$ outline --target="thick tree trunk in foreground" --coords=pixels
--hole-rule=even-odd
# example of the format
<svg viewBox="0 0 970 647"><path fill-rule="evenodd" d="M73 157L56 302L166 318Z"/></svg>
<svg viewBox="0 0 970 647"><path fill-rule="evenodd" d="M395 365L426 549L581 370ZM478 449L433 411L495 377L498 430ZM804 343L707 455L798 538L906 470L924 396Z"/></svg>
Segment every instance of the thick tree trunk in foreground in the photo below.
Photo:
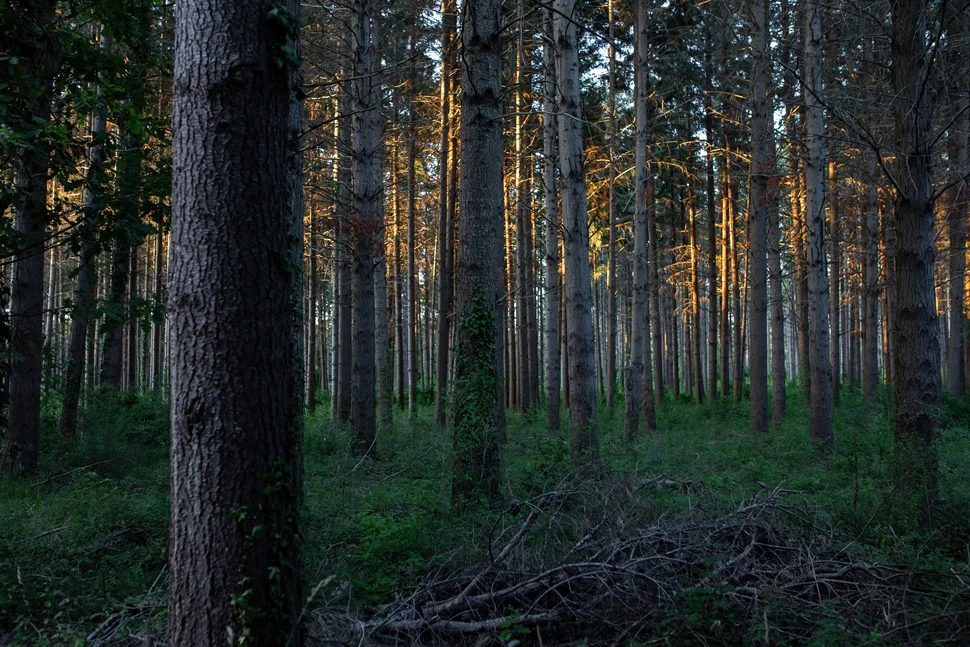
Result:
<svg viewBox="0 0 970 647"><path fill-rule="evenodd" d="M299 335L302 201L293 176L300 124L294 123L296 70L281 48L292 43L299 23L297 2L184 0L177 13L173 137L173 210L170 308L172 327L172 484L168 642L173 645L217 645L244 639L255 644L303 644L299 619L302 602L298 555L302 467L302 367Z"/></svg>
<svg viewBox="0 0 970 647"><path fill-rule="evenodd" d="M587 212L587 198L583 159L583 135L580 97L579 42L576 24L579 12L575 0L555 0L554 41L558 51L558 72L560 100L559 139L564 233L566 258L565 281L566 317L570 398L570 445L574 460L581 461L598 456L597 416L595 386L596 378L591 300L591 279L589 259L589 238Z"/></svg>
<svg viewBox="0 0 970 647"><path fill-rule="evenodd" d="M821 6L819 0L809 0L805 13L805 47L804 94L807 134L807 156L805 162L805 216L807 231L807 268L809 323L809 347L811 379L810 435L824 452L833 447L833 405L829 341L828 300L825 272L824 223L824 181L825 163L823 107L817 93L821 91L822 67L822 40Z"/></svg>
<svg viewBox="0 0 970 647"><path fill-rule="evenodd" d="M560 421L561 380L560 306L561 284L559 267L560 261L560 244L557 178L556 139L557 126L556 109L556 83L555 53L552 37L553 14L550 9L546 16L545 28L546 32L543 48L544 93L542 130L543 134L544 182L546 217L545 237L546 251L546 265L545 288L546 292L545 365L546 421L550 432L559 431Z"/></svg>
<svg viewBox="0 0 970 647"><path fill-rule="evenodd" d="M352 336L353 353L351 385L351 442L354 454L364 455L372 451L376 439L375 380L375 273L378 257L382 252L383 232L380 218L382 186L380 175L380 134L378 81L374 74L375 60L372 36L373 0L355 0L351 9L351 27L354 62L354 78L351 84L353 111L352 147L353 151L353 205L348 225L353 275L352 296L353 325Z"/></svg>
<svg viewBox="0 0 970 647"><path fill-rule="evenodd" d="M940 343L935 294L934 206L932 197L931 148L932 105L926 75L930 73L926 39L927 0L895 0L892 4L892 76L895 95L893 103L896 141L898 153L895 174L897 186L895 213L897 237L895 253L896 299L896 336L894 388L896 399L896 424L895 433L897 461L904 487L915 497L921 523L925 525L931 520L938 497L938 472L936 440L941 404Z"/></svg>
<svg viewBox="0 0 970 647"><path fill-rule="evenodd" d="M10 321L9 408L8 427L0 457L0 465L15 476L29 475L36 469L40 429L40 405L43 362L43 301L44 238L47 221L47 183L49 171L49 144L39 143L22 149L16 162L18 195L14 207L14 229L22 238L13 263L10 299ZM25 78L34 80L33 84L18 91L29 96L23 102L23 119L45 123L50 120L54 76L60 64L57 42L51 33L56 3L52 0L35 0L21 17L30 28L29 32L15 35L15 54L21 54L25 68Z"/></svg>
<svg viewBox="0 0 970 647"><path fill-rule="evenodd" d="M462 174L456 281L455 322L456 326L454 404L454 461L451 505L461 512L469 503L481 499L492 500L499 494L499 443L504 434L502 363L498 309L501 297L503 202L503 174L501 96L501 0L465 0L463 5L462 56L461 164Z"/></svg>

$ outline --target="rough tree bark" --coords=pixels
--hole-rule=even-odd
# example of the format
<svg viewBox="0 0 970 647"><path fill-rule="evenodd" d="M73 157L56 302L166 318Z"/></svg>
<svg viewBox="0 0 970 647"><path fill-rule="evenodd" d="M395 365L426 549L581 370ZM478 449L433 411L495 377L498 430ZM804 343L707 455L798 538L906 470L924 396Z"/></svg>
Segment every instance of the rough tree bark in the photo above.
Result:
<svg viewBox="0 0 970 647"><path fill-rule="evenodd" d="M351 119L352 105L349 81L345 81L339 91L338 110L339 116L336 126L337 202L335 206L336 239L335 244L336 268L337 317L335 335L339 342L336 346L335 392L334 397L335 404L334 415L335 420L346 423L350 421L351 412L352 342L352 320L351 307L352 273L349 244L350 215L352 208L352 126Z"/></svg>
<svg viewBox="0 0 970 647"><path fill-rule="evenodd" d="M583 159L583 139L577 23L579 12L576 0L554 0L554 42L558 50L557 67L560 102L559 137L565 253L566 257L565 280L566 318L570 399L570 445L574 460L581 461L598 456L597 417L595 387L596 377L591 300L591 284L586 186Z"/></svg>
<svg viewBox="0 0 970 647"><path fill-rule="evenodd" d="M353 155L353 205L348 224L353 279L352 290L353 327L352 334L353 352L351 386L351 444L355 454L364 455L371 451L376 440L375 380L375 272L382 250L383 232L380 218L382 187L380 172L380 158L381 154L378 81L374 74L375 68L373 34L374 0L355 0L351 6L351 40L353 49L354 79L350 82L353 111L352 145Z"/></svg>
<svg viewBox="0 0 970 647"><path fill-rule="evenodd" d="M833 159L828 164L829 196L829 246L831 250L829 280L830 359L833 401L833 405L839 404L841 381L841 365L840 344L842 340L841 319L841 294L840 290L841 268L841 249L840 242L841 234L838 191L838 183L836 163Z"/></svg>
<svg viewBox="0 0 970 647"><path fill-rule="evenodd" d="M499 343L498 310L500 300L503 251L503 168L501 102L501 38L502 16L500 0L465 0L462 6L461 153L462 180L461 185L455 308L454 463L452 486L452 505L458 512L477 499L494 499L499 492L499 442L504 433L504 388L502 382L502 349Z"/></svg>
<svg viewBox="0 0 970 647"><path fill-rule="evenodd" d="M895 434L897 459L904 487L916 498L921 524L926 525L932 520L938 497L938 472L936 439L941 404L940 343L935 294L934 204L932 194L932 105L927 77L931 71L925 32L929 0L893 0L892 5L892 76L894 93L893 106L897 154L895 174L895 217L897 237L895 250L896 308L896 335L894 388L896 400L896 423Z"/></svg>
<svg viewBox="0 0 970 647"><path fill-rule="evenodd" d="M212 645L245 640L254 644L302 643L299 614L303 602L298 558L302 468L302 369L301 354L302 198L299 183L299 107L296 103L297 59L291 54L299 23L297 1L183 0L177 13L173 113L173 208L170 310L172 327L172 484L168 643L180 645Z"/></svg>
<svg viewBox="0 0 970 647"><path fill-rule="evenodd" d="M949 157L951 161L954 186L951 190L948 219L949 235L949 334L947 376L947 389L952 398L966 398L966 372L964 353L966 329L966 319L964 315L966 262L968 195L965 177L968 171L968 134L970 130L970 104L968 100L966 90L970 77L970 59L966 55L969 18L966 9L956 16L947 37L952 53L948 56L953 66L953 76L949 84L951 123L949 131Z"/></svg>

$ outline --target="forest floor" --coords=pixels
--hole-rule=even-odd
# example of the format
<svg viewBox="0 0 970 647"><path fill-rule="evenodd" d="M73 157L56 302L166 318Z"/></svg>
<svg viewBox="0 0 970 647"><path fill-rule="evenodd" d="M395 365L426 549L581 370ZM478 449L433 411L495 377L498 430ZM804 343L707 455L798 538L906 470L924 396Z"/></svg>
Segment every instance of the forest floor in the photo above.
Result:
<svg viewBox="0 0 970 647"><path fill-rule="evenodd" d="M351 458L347 431L332 423L325 403L307 421L304 563L311 633L319 643L532 644L915 644L935 641L968 644L970 634L970 410L948 401L940 444L942 511L933 531L917 531L914 511L899 504L894 475L890 401L866 408L855 391L846 390L835 416L836 449L823 460L808 440L807 409L793 396L783 425L758 438L749 434L747 405L724 402L699 406L685 400L665 402L658 412L659 431L629 444L622 442L622 400L613 415L600 409L601 471L572 473L565 436L549 437L541 417L509 412L504 462L505 505L456 518L449 509L450 439L433 424L433 409L426 403L413 419L397 410L394 430L381 434L374 458ZM94 403L85 414L77 442L69 448L55 434L56 405L45 409L43 452L39 473L27 483L0 482L0 645L72 645L141 644L164 631L168 510L168 420L166 403L149 395L114 394Z"/></svg>

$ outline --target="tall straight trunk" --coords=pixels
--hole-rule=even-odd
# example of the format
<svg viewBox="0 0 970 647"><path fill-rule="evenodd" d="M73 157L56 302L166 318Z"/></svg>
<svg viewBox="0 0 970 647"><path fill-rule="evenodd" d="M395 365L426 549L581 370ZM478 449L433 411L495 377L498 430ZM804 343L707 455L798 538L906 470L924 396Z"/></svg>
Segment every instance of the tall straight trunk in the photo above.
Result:
<svg viewBox="0 0 970 647"><path fill-rule="evenodd" d="M951 397L965 399L967 386L964 352L966 329L966 319L964 313L965 293L968 194L965 176L968 170L968 136L970 132L970 103L965 92L958 92L958 88L966 88L970 78L970 65L965 48L969 34L967 14L965 10L954 19L953 26L949 31L948 40L954 42L953 51L950 57L956 72L949 85L951 122L949 133L949 156L953 170L953 181L956 185L950 190L951 198L948 211L949 255L949 336L947 370L947 389Z"/></svg>
<svg viewBox="0 0 970 647"><path fill-rule="evenodd" d="M527 221L531 217L527 181L527 152L524 139L526 66L525 43L525 9L524 0L517 0L518 30L515 61L514 122L515 156L513 173L516 241L515 274L516 335L518 380L517 399L518 408L525 412L532 406L531 397L534 378L531 372L529 347L530 343L528 310L534 306L531 298L527 267L531 262L528 252L529 244L529 230Z"/></svg>
<svg viewBox="0 0 970 647"><path fill-rule="evenodd" d="M21 149L15 163L17 192L14 208L14 229L20 236L20 247L14 255L10 299L10 321L9 408L8 427L0 457L0 463L15 476L28 476L36 469L40 428L40 403L43 366L43 344L44 260L43 247L47 216L47 188L50 148L45 142ZM56 9L54 0L39 0L29 4L22 18L31 31L19 35L13 54L22 54L25 78L34 81L18 91L30 96L24 97L21 116L25 121L48 122L51 116L52 82L60 63L57 41L51 34Z"/></svg>
<svg viewBox="0 0 970 647"><path fill-rule="evenodd" d="M822 8L819 0L807 0L805 15L804 80L803 98L805 105L807 155L805 161L805 205L809 323L809 357L811 376L810 417L810 436L824 452L832 449L834 443L833 428L833 387L830 354L828 298L825 271L824 222L825 145L824 138L823 106L820 99L823 53L821 42L823 36L821 16Z"/></svg>
<svg viewBox="0 0 970 647"><path fill-rule="evenodd" d="M108 310L104 317L104 326L109 328L105 337L101 367L101 387L109 386L116 389L122 388L122 378L124 374L123 352L124 346L124 324L126 319L131 317L131 305L133 294L127 295L132 274L132 257L133 253L132 230L140 220L140 198L143 155L143 137L128 123L121 123L121 151L117 164L117 176L119 203L115 220L112 224L113 243L108 298Z"/></svg>
<svg viewBox="0 0 970 647"><path fill-rule="evenodd" d="M645 182L645 203L648 233L647 288L649 296L648 303L648 318L652 332L652 340L653 350L652 355L653 367L648 359L644 359L644 389L648 388L651 376L653 380L652 394L655 406L664 400L663 339L660 285L658 271L658 234L655 199L655 174L652 166L648 166ZM648 105L647 122L652 112L652 106ZM648 406L644 399L644 409ZM649 82L648 78L643 82Z"/></svg>
<svg viewBox="0 0 970 647"><path fill-rule="evenodd" d="M878 193L876 181L876 159L873 153L869 165L869 177L867 191L867 206L863 242L863 314L862 385L864 400L871 403L877 399L879 333L878 306L880 295L880 287L878 267L879 216L878 203Z"/></svg>
<svg viewBox="0 0 970 647"><path fill-rule="evenodd" d="M161 313L153 318L152 325L152 372L151 387L156 393L162 390L163 373L165 314ZM161 308L164 287L163 262L164 235L160 229L155 235L154 258L154 270L153 297L155 308Z"/></svg>
<svg viewBox="0 0 970 647"><path fill-rule="evenodd" d="M772 103L768 94L769 78L771 74L768 47L768 0L755 0L751 5L753 34L752 39L753 55L752 80L752 121L751 134L752 144L750 195L749 253L750 312L748 322L751 417L751 431L758 433L768 431L768 366L767 237L768 185L770 174L768 155L770 133L769 118L772 113Z"/></svg>
<svg viewBox="0 0 970 647"><path fill-rule="evenodd" d="M650 292L647 247L649 229L648 214L652 207L647 200L652 200L652 188L648 197L648 179L651 174L648 159L648 132L650 111L649 53L648 0L637 0L635 55L635 201L632 320L631 325L630 363L625 380L625 393L624 440L633 440L639 431L641 406L644 413L646 430L651 431L656 429L655 403L653 394L648 311Z"/></svg>
<svg viewBox="0 0 970 647"><path fill-rule="evenodd" d="M455 321L454 454L452 485L452 506L460 512L477 499L494 499L498 496L500 439L504 436L504 418L502 372L502 348L497 310L502 299L501 282L503 251L503 174L501 96L501 38L502 14L500 0L465 0L463 6L461 104L461 170L459 238L456 279Z"/></svg>
<svg viewBox="0 0 970 647"><path fill-rule="evenodd" d="M690 298L691 302L692 343L690 350L691 373L693 380L693 391L697 404L703 404L704 398L704 386L702 356L700 289L700 250L697 235L697 215L696 196L693 184L688 177L684 179L687 184L686 196L688 216L691 274Z"/></svg>
<svg viewBox="0 0 970 647"><path fill-rule="evenodd" d="M730 184L731 156L729 148L723 156L722 178L721 253L721 263L720 334L720 390L721 397L726 398L731 394L730 385L730 354L732 343L731 331L729 318L730 298L730 277L729 273L730 261L729 234L733 217ZM728 148L728 139L725 135L725 143Z"/></svg>
<svg viewBox="0 0 970 647"><path fill-rule="evenodd" d="M308 284L308 302L306 315L308 328L305 405L310 412L314 412L316 408L317 384L316 352L317 334L317 280L317 260L316 213L312 201L310 207L308 240L307 245Z"/></svg>
<svg viewBox="0 0 970 647"><path fill-rule="evenodd" d="M705 32L706 44L704 58L706 91L704 97L704 121L706 141L706 192L708 251L707 255L708 343L707 365L709 398L711 403L717 402L718 362L718 341L717 270L716 201L715 188L716 184L714 158L714 149L715 139L713 97L714 90L712 52L713 44L710 27L706 25Z"/></svg>
<svg viewBox="0 0 970 647"><path fill-rule="evenodd" d="M553 14L551 9L545 13L545 37L543 41L543 147L544 191L546 215L545 237L546 253L545 272L546 321L545 332L545 385L547 426L550 432L558 431L560 426L561 374L562 365L560 337L560 298L561 294L559 214L558 205L556 144L557 122L555 49L553 43Z"/></svg>
<svg viewBox="0 0 970 647"><path fill-rule="evenodd" d="M582 113L580 99L579 41L576 23L580 14L575 0L555 0L554 37L558 55L557 65L560 99L559 141L565 250L566 260L565 277L566 317L570 398L570 447L575 461L581 461L598 456L597 414L596 408L593 325L591 307L587 198L583 157Z"/></svg>
<svg viewBox="0 0 970 647"><path fill-rule="evenodd" d="M300 106L297 102L298 72L295 60L276 65L278 49L296 47L288 35L298 33L299 5L295 0L227 3L210 0L182 0L177 13L173 111L172 261L171 266L172 377L171 524L169 562L168 643L175 645L215 645L244 639L256 644L304 643L299 552L303 436L301 339L302 249L302 170L299 161ZM293 21L289 29L267 30L267 16L274 7Z"/></svg>
<svg viewBox="0 0 970 647"><path fill-rule="evenodd" d="M607 1L608 20L608 148L608 245L607 292L606 373L606 397L609 414L612 418L615 403L617 326L616 279L616 184L617 171L616 166L617 131L616 114L616 67L614 9L614 0Z"/></svg>
<svg viewBox="0 0 970 647"><path fill-rule="evenodd" d="M335 219L337 231L335 246L337 285L335 292L339 294L337 299L335 337L340 341L336 346L335 393L334 398L336 405L333 415L337 421L346 423L350 422L352 394L351 390L353 349L352 344L352 314L351 310L352 272L350 253L350 230L351 226L353 169L352 164L352 123L351 114L353 110L350 81L345 81L340 90L338 109L339 117L336 124L337 203L335 209Z"/></svg>
<svg viewBox="0 0 970 647"><path fill-rule="evenodd" d="M375 65L372 33L374 14L373 0L355 0L351 8L351 30L353 41L354 78L351 83L353 110L352 148L353 152L353 206L348 223L353 278L352 293L353 326L352 335L353 352L351 386L351 440L353 452L358 455L366 455L371 451L376 440L375 393L375 272L383 240L380 215L382 188L380 173L380 157L381 153L378 80L374 75Z"/></svg>
<svg viewBox="0 0 970 647"><path fill-rule="evenodd" d="M836 163L834 160L828 162L829 200L829 248L831 252L830 260L829 287L829 316L831 337L830 354L830 360L832 375L833 404L837 405L839 401L841 382L841 364L840 345L842 341L841 318L841 294L840 290L841 282L841 238L840 219L844 216L839 212L838 183Z"/></svg>
<svg viewBox="0 0 970 647"><path fill-rule="evenodd" d="M437 332L436 403L436 421L440 426L446 423L446 402L448 378L450 326L452 291L452 268L451 231L453 224L449 219L456 196L450 193L450 172L453 155L450 150L451 136L450 129L452 82L455 52L453 44L457 18L455 0L442 0L441 7L442 16L440 101L441 105L441 124L439 162L439 217L438 284L440 309L439 324Z"/></svg>
<svg viewBox="0 0 970 647"><path fill-rule="evenodd" d="M772 419L776 426L782 423L786 407L786 367L784 302L782 282L780 214L779 209L779 184L774 129L769 118L768 131L769 138L767 163L768 181L767 228L767 250L768 292L771 344Z"/></svg>
<svg viewBox="0 0 970 647"><path fill-rule="evenodd" d="M408 258L407 285L407 303L408 321L407 328L408 366L408 412L413 417L417 412L417 390L419 375L418 316L416 228L416 193L417 189L416 166L416 122L414 114L414 103L413 92L409 84L408 95L407 161L407 219L407 250Z"/></svg>
<svg viewBox="0 0 970 647"><path fill-rule="evenodd" d="M82 220L78 232L80 241L78 264L73 301L72 321L68 347L68 361L64 385L64 395L58 429L61 436L70 438L76 435L78 410L85 365L85 344L93 301L91 297L92 287L96 279L94 261L97 251L97 219L104 206L103 195L106 179L104 171L107 108L99 87L92 119L92 143L89 153L89 165L85 183L85 191ZM113 38L103 32L100 38L100 49L106 53L110 52Z"/></svg>
<svg viewBox="0 0 970 647"><path fill-rule="evenodd" d="M406 275L402 268L401 247L401 219L399 175L399 145L394 145L391 152L391 175L392 209L394 224L395 306L396 334L397 342L396 347L397 351L396 360L398 408L403 411L406 407L407 378L406 369L406 360L408 349L408 340L406 332L405 297ZM399 112L395 93L394 108L394 125L398 124Z"/></svg>
<svg viewBox="0 0 970 647"><path fill-rule="evenodd" d="M932 521L938 497L938 466L936 439L941 403L940 352L937 313L934 300L934 206L932 194L932 106L927 76L932 71L926 40L926 18L929 12L928 0L893 0L892 5L892 76L894 93L893 106L897 154L895 174L896 191L895 219L898 236L895 250L897 311L894 388L896 399L896 453L906 490L913 496L923 527Z"/></svg>
<svg viewBox="0 0 970 647"><path fill-rule="evenodd" d="M733 389L733 399L735 404L740 403L742 399L744 379L744 350L742 344L743 332L741 286L741 275L739 263L738 216L736 205L736 187L733 182L731 188L732 193L731 200L732 204L729 236L731 263L731 291L733 323L732 327L733 339L733 373L732 377Z"/></svg>
<svg viewBox="0 0 970 647"><path fill-rule="evenodd" d="M811 389L811 363L809 321L809 308L806 247L807 231L804 207L804 175L800 158L796 158L792 163L793 189L791 203L793 226L794 286L795 319L799 366L799 380L802 393L806 401L810 399Z"/></svg>
<svg viewBox="0 0 970 647"><path fill-rule="evenodd" d="M137 390L137 380L139 360L138 356L140 324L134 313L133 305L140 297L138 292L139 276L139 246L133 246L131 250L130 261L128 298L129 304L129 314L127 324L127 364L126 389L131 390Z"/></svg>

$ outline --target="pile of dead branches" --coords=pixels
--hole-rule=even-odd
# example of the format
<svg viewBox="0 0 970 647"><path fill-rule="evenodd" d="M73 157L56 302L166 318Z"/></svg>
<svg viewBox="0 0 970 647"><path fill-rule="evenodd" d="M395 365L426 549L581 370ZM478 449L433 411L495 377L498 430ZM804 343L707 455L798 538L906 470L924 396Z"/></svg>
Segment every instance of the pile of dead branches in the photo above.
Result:
<svg viewBox="0 0 970 647"><path fill-rule="evenodd" d="M520 639L528 644L618 644L667 636L680 644L709 641L727 643L757 635L767 643L808 641L827 629L866 637L874 632L898 644L969 639L970 589L960 573L919 572L911 568L859 559L860 553L835 532L823 513L804 502L797 492L768 487L730 506L718 505L695 486L665 478L599 477L563 482L561 489L524 502L514 502L493 526L483 563L433 573L364 620L336 607L337 601L313 612L313 635L322 643L355 644L498 644ZM657 486L682 489L688 510L675 516L658 517L652 500Z"/></svg>

